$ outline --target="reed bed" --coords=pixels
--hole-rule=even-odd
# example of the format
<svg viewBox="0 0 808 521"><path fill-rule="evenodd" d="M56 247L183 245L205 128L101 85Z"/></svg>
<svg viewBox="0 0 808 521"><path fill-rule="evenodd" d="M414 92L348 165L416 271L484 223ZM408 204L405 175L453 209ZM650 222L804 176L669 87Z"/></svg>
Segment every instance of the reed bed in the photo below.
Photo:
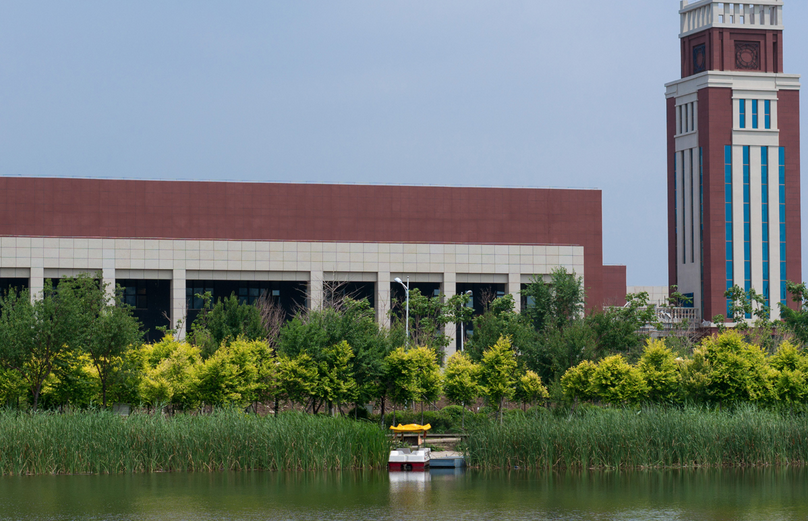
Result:
<svg viewBox="0 0 808 521"><path fill-rule="evenodd" d="M504 425L484 425L475 430L468 440L467 455L469 465L487 469L521 468L526 469L621 469L798 466L808 462L808 418L802 415L759 409L753 406L746 406L731 410L711 410L697 407L679 408L652 408L640 410L593 409L564 417L556 417L549 414L536 418L515 418Z"/></svg>
<svg viewBox="0 0 808 521"><path fill-rule="evenodd" d="M0 474L7 475L102 473L133 473L179 471L266 470L319 470L377 468L386 464L390 444L384 433L376 425L344 419L297 414L284 414L277 417L261 417L236 411L221 411L208 415L177 415L167 419L157 415L136 414L125 418L110 412L80 412L63 414L0 412Z"/></svg>

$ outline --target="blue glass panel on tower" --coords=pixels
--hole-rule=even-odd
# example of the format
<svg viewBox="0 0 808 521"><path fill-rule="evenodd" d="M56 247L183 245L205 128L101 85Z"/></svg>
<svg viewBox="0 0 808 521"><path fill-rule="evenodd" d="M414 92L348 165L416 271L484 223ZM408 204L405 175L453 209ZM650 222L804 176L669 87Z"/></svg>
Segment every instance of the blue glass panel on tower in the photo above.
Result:
<svg viewBox="0 0 808 521"><path fill-rule="evenodd" d="M739 102L739 109L740 113L739 124L740 128L745 129L746 127L746 100L742 98Z"/></svg>
<svg viewBox="0 0 808 521"><path fill-rule="evenodd" d="M771 101L767 99L764 103L765 117L765 129L771 129Z"/></svg>
<svg viewBox="0 0 808 521"><path fill-rule="evenodd" d="M752 128L754 129L758 129L758 100L752 100Z"/></svg>

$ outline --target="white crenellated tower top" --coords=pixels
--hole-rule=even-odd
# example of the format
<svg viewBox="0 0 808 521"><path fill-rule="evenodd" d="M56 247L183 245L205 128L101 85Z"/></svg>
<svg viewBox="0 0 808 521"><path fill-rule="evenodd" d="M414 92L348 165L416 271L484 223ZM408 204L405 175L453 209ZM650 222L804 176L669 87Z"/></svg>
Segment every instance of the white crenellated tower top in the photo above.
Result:
<svg viewBox="0 0 808 521"><path fill-rule="evenodd" d="M713 27L721 28L783 30L782 19L783 0L758 0L753 3L740 3L715 0L699 0L691 3L687 0L682 0L680 9L681 23L680 37L684 37L696 32Z"/></svg>

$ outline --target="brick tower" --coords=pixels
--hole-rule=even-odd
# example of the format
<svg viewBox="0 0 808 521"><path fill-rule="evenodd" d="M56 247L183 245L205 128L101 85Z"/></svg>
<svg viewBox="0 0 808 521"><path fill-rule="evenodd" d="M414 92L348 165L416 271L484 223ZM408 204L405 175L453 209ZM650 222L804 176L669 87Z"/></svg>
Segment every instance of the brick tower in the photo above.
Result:
<svg viewBox="0 0 808 521"><path fill-rule="evenodd" d="M801 282L799 76L783 74L783 0L758 0L752 4L700 0L692 3L681 1L681 79L666 85L667 111L668 163L669 282L691 298L705 320L719 314L729 316L725 291L734 285L764 295L775 319L779 316L778 302L786 302L785 280Z"/></svg>

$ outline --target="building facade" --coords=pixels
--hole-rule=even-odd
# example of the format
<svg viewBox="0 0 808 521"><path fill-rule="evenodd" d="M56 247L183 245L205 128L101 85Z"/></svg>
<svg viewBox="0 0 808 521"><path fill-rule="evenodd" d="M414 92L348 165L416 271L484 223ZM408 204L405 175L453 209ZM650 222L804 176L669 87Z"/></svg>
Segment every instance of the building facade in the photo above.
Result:
<svg viewBox="0 0 808 521"><path fill-rule="evenodd" d="M666 85L667 111L668 163L669 282L691 298L704 319L730 314L725 292L735 285L762 295L771 309L773 319L779 316L778 303L787 303L786 280L801 282L800 175L799 76L784 73L783 0L759 0L751 4L704 0L693 2L681 1L681 79Z"/></svg>
<svg viewBox="0 0 808 521"><path fill-rule="evenodd" d="M566 190L423 187L24 178L0 178L0 291L11 286L29 287L34 295L42 290L45 280L85 273L100 273L104 282L122 285L125 298L154 336L156 326L192 322L202 304L196 295L208 291L216 298L234 294L248 303L265 294L274 297L290 313L298 306L319 307L325 289L339 285L354 295L367 298L375 308L379 322L387 323L392 298L403 291L394 279L407 279L424 294L449 296L471 290L478 311L484 295L513 294L519 307L521 286L561 266L583 278L589 308L621 300L625 294L625 268L603 266L601 192L594 190ZM606 294L603 274L622 279L610 281L616 295Z"/></svg>

